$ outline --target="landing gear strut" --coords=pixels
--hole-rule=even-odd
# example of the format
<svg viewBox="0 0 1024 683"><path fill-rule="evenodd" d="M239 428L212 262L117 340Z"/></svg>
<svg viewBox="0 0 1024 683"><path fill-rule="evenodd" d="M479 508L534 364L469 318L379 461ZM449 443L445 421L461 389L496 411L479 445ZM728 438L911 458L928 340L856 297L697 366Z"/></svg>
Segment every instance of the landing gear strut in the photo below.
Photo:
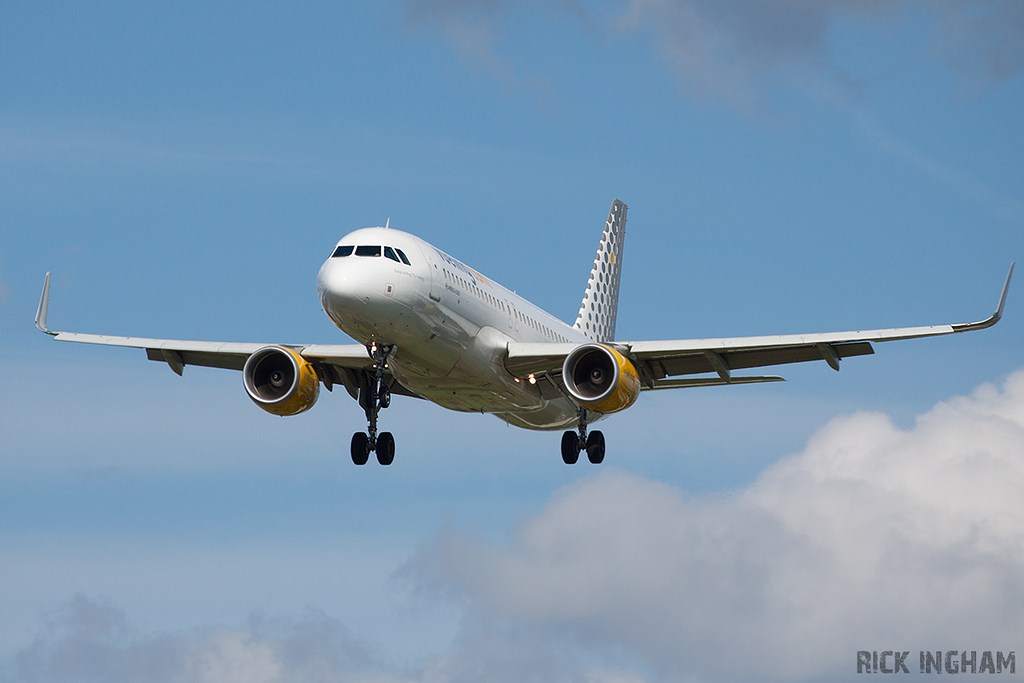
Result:
<svg viewBox="0 0 1024 683"><path fill-rule="evenodd" d="M586 450L589 461L593 464L599 464L603 461L605 453L605 440L602 432L597 430L590 432L588 437L586 426L586 409L581 407L578 411L578 432L570 431L564 432L561 443L561 450L563 461L567 464L575 464L578 460L581 451Z"/></svg>
<svg viewBox="0 0 1024 683"><path fill-rule="evenodd" d="M360 403L364 408L368 424L367 432L358 432L353 435L351 443L351 454L353 462L357 465L365 465L371 452L376 452L378 462L382 465L389 465L393 462L395 450L395 440L390 432L377 433L377 419L379 411L389 406L391 397L389 388L383 384L384 369L388 358L394 347L372 345L371 354L374 361L374 372L368 384L360 390Z"/></svg>

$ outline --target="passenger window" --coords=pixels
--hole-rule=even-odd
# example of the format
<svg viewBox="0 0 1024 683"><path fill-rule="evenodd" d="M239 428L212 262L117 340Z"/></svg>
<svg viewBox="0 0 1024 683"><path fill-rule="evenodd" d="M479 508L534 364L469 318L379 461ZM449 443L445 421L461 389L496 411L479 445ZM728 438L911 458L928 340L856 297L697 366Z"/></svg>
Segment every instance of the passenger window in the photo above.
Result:
<svg viewBox="0 0 1024 683"><path fill-rule="evenodd" d="M399 260L393 249L388 246L384 246L384 256L396 262L399 262Z"/></svg>
<svg viewBox="0 0 1024 683"><path fill-rule="evenodd" d="M381 257L381 246L377 245L371 246L357 246L354 253L358 256L373 257Z"/></svg>
<svg viewBox="0 0 1024 683"><path fill-rule="evenodd" d="M401 249L396 248L395 252L396 251L402 262L406 265L412 265L408 259L404 253Z"/></svg>
<svg viewBox="0 0 1024 683"><path fill-rule="evenodd" d="M342 245L338 246L332 254L332 258L339 257L345 257L351 255L353 250L353 246L349 245Z"/></svg>

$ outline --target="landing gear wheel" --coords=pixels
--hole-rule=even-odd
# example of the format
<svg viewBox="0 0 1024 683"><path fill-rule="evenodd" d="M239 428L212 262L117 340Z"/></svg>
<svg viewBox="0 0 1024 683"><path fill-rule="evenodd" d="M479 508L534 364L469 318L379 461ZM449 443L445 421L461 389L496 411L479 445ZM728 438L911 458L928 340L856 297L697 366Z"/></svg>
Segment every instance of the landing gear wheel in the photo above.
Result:
<svg viewBox="0 0 1024 683"><path fill-rule="evenodd" d="M370 451L369 444L369 436L364 432L358 432L353 435L351 443L351 456L355 465L365 465L368 460Z"/></svg>
<svg viewBox="0 0 1024 683"><path fill-rule="evenodd" d="M394 460L395 448L395 441L393 435L389 432L383 432L378 435L376 447L376 451L378 462L382 465L386 466L391 464Z"/></svg>
<svg viewBox="0 0 1024 683"><path fill-rule="evenodd" d="M352 442L352 460L357 465L363 465L368 461L370 452L376 452L378 461L381 465L390 465L394 460L395 445L393 435L388 432L377 433L377 421L379 411L390 406L391 392L384 382L388 356L394 352L395 347L384 345L378 346L374 343L367 346L367 350L374 362L373 373L365 372L361 377L358 398L360 406L364 409L367 421L367 433L355 433Z"/></svg>
<svg viewBox="0 0 1024 683"><path fill-rule="evenodd" d="M565 431L563 435L561 443L561 450L563 461L569 465L575 464L578 460L580 452L580 447L579 438L576 432L572 431Z"/></svg>
<svg viewBox="0 0 1024 683"><path fill-rule="evenodd" d="M605 440L602 431L591 431L587 439L586 448L589 461L593 464L599 464L603 461L605 453Z"/></svg>

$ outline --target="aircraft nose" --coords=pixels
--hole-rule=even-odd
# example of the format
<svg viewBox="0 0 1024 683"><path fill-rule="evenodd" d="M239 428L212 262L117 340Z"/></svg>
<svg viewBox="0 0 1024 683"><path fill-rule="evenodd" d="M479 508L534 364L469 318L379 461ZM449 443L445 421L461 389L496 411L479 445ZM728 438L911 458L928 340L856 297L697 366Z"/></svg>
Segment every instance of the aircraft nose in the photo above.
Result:
<svg viewBox="0 0 1024 683"><path fill-rule="evenodd" d="M361 260L352 258L332 258L325 262L318 273L317 282L318 294L325 312L334 320L338 321L354 308L360 308L371 301L373 293L372 269Z"/></svg>

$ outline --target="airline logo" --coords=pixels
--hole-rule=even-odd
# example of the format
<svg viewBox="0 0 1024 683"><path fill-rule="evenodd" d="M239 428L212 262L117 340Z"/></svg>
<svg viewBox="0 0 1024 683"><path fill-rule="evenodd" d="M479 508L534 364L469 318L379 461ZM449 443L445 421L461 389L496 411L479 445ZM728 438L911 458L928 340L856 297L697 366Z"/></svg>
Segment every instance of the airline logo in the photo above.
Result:
<svg viewBox="0 0 1024 683"><path fill-rule="evenodd" d="M456 259L437 249L438 255L453 268L459 271L480 283L492 288L493 286L488 279L462 263Z"/></svg>

